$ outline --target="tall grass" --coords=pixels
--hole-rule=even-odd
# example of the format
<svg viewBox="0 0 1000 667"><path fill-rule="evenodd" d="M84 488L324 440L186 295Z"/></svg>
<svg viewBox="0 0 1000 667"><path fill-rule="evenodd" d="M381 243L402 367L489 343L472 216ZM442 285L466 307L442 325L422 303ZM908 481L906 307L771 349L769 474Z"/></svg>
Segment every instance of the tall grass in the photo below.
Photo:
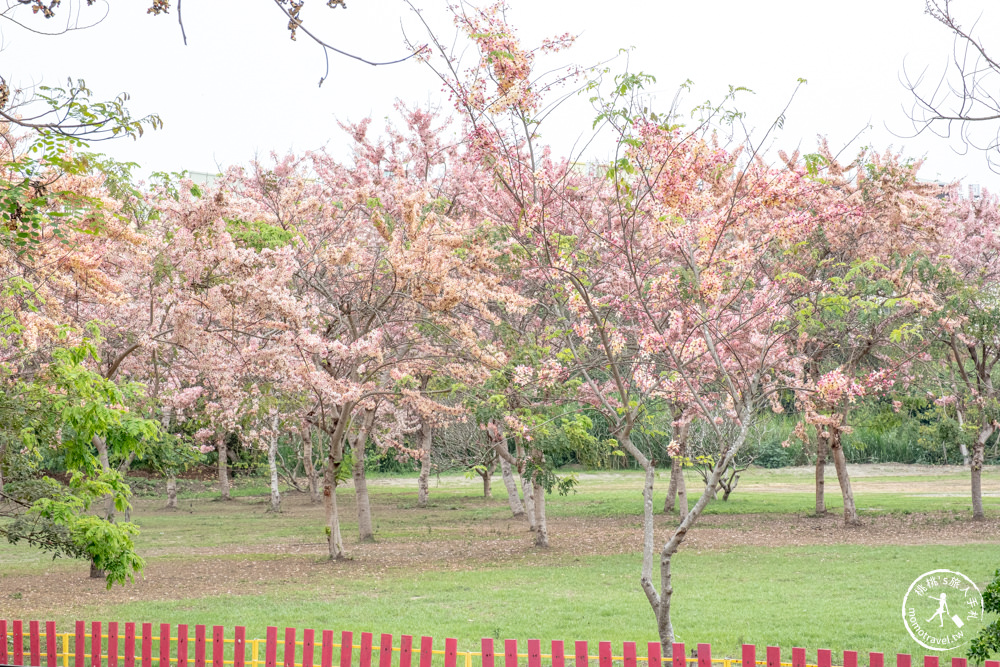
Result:
<svg viewBox="0 0 1000 667"><path fill-rule="evenodd" d="M952 438L948 421L931 412L916 414L897 414L887 405L874 403L861 405L852 412L850 420L851 431L843 434L842 440L845 456L849 463L953 464L962 464L958 443L959 438L969 440L969 433L957 433ZM790 434L802 416L797 414L766 414L761 416L761 435L747 444L747 452L753 456L755 464L768 468L811 464L815 462L815 436L810 426L811 443L807 446ZM1000 439L995 437L987 444L986 463L1000 464Z"/></svg>

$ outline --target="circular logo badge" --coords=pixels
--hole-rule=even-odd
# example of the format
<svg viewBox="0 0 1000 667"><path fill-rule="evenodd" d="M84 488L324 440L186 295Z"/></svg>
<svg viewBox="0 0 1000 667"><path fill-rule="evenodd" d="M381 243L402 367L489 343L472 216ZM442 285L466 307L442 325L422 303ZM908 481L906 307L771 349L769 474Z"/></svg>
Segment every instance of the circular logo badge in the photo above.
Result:
<svg viewBox="0 0 1000 667"><path fill-rule="evenodd" d="M924 648L936 651L947 651L959 648L975 637L983 626L984 603L980 591L970 579L961 573L944 569L940 569L921 574L910 586L903 600L902 609L903 622L911 637Z"/></svg>

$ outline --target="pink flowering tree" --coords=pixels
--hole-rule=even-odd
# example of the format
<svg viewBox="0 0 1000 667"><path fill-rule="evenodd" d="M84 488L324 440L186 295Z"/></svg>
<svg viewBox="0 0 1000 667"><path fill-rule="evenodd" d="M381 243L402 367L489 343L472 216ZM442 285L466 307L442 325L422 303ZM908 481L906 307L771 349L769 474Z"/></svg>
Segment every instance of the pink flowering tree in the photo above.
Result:
<svg viewBox="0 0 1000 667"><path fill-rule="evenodd" d="M713 496L723 474L746 442L753 420L775 402L779 389L796 384L803 362L794 349L793 293L784 274L799 248L829 211L806 207L816 186L792 171L768 167L750 157L748 166L740 168L742 152L714 146L711 135L677 129L666 122L627 110L621 124L621 156L609 171L606 192L597 209L566 220L577 240L545 273L564 284L567 341L585 371L583 393L613 426L616 439L645 471L643 568L640 582L656 618L663 650L670 651L674 635L670 609L672 591L671 564L685 537ZM630 435L643 415L658 404L684 406L674 425L679 431L695 417L713 430L720 449L704 491L659 548L659 586L654 581L653 462L635 446Z"/></svg>
<svg viewBox="0 0 1000 667"><path fill-rule="evenodd" d="M506 359L481 333L497 320L495 309L523 309L526 301L502 283L494 263L495 250L474 233L478 220L455 213L441 189L440 176L450 151L442 142L429 114L403 109L404 129L390 131L388 139L369 140L366 122L346 127L354 142L354 162L344 165L319 152L303 160L287 157L270 169L257 165L251 173L241 175L239 195L264 209L261 221L295 237L289 247L296 265L289 283L309 322L290 342L296 351L286 357L285 385L297 388L304 396L301 418L321 431L328 440L324 494L331 559L344 556L335 495L346 453L350 451L358 501L360 540L374 537L364 478L364 449L369 439L407 455L424 456L406 443L416 420L424 433L462 415L465 410L446 401L449 383L477 384Z"/></svg>
<svg viewBox="0 0 1000 667"><path fill-rule="evenodd" d="M482 10L460 7L455 20L473 47L473 66L466 69L443 47L438 70L468 126L470 160L485 181L473 203L519 248L517 275L532 287L524 291L555 317L547 332L559 343L580 386L577 398L604 416L619 447L644 470L644 555L640 581L655 616L664 652L671 652L674 633L670 614L672 558L710 500L717 482L745 441L752 422L777 391L801 376L802 358L794 349L793 293L785 275L803 243L832 212L814 203L815 183L790 169L768 167L741 150L719 147L709 129L711 120L726 115L722 108L706 109L708 119L693 128L680 128L674 119L647 113L635 95L650 78L629 73L617 78L609 98L594 89L599 121L617 135L617 152L609 163L582 170L552 157L539 141L537 127L544 115L546 82L533 78L532 65L538 51L568 44L567 38L545 43L539 50L525 49L503 17L502 3ZM635 445L633 434L648 414L672 403L683 406L677 425L699 417L715 430L722 449L705 491L660 548L659 586L653 579L654 544L653 489L656 462Z"/></svg>
<svg viewBox="0 0 1000 667"><path fill-rule="evenodd" d="M286 369L306 326L307 313L292 291L291 280L295 267L293 254L288 246L251 244L240 241L245 225L259 219L264 213L251 202L233 195L233 181L224 181L213 191L204 191L184 179L174 186L155 191L150 198L156 212L154 232L158 234L157 281L150 289L156 300L148 302L149 312L163 313L156 321L163 333L154 337L154 361L167 403L174 411L196 408L202 413L204 428L197 434L204 451L214 449L218 454L220 491L224 500L230 497L227 463L228 439L233 435L245 444L261 447L260 419L244 417L269 413L272 404L288 392L294 396L295 388L282 385Z"/></svg>
<svg viewBox="0 0 1000 667"><path fill-rule="evenodd" d="M934 309L927 319L928 328L940 343L952 371L951 390L938 397L938 404L961 403L977 417L970 426L975 429L970 462L972 510L974 520L983 520L985 516L982 500L981 477L986 445L996 435L1000 409L993 373L1000 358L1000 348L997 343L1000 332L1000 305L997 301L997 291L1000 284L1000 216L996 197L988 193L979 200L964 199L955 188L949 193L949 214L928 253L936 266L926 274L927 283L934 297Z"/></svg>
<svg viewBox="0 0 1000 667"><path fill-rule="evenodd" d="M782 156L788 168L817 185L813 198L831 214L820 220L809 240L811 252L799 254L788 270L790 288L799 294L794 304L798 328L797 351L806 358L803 388L797 395L804 421L794 433L806 444L812 443L805 425L815 428L816 477L815 514L825 515L825 466L828 455L833 457L843 500L845 524L859 523L840 434L850 432L850 413L866 392L884 390L878 371L885 370L884 377L907 376L912 358L927 346L919 334L920 319L930 312L933 300L919 278L918 259L943 218L935 186L918 182L919 162L906 161L899 154L862 152L849 164L841 164L822 140L815 154Z"/></svg>
<svg viewBox="0 0 1000 667"><path fill-rule="evenodd" d="M802 420L797 424L793 434L804 442L810 440L805 425L811 425L815 427L820 445L819 453L823 453L823 443L827 443L833 455L844 504L844 525L859 525L857 511L843 450L842 435L852 431L846 420L851 410L867 397L872 398L888 393L896 384L896 373L890 368L884 368L856 378L843 368L838 368L821 375L814 383L809 380L797 392L797 405L802 411ZM817 481L817 503L821 502L820 494L822 488L819 476L823 471L822 465L818 464ZM899 410L899 402L894 402L895 409Z"/></svg>

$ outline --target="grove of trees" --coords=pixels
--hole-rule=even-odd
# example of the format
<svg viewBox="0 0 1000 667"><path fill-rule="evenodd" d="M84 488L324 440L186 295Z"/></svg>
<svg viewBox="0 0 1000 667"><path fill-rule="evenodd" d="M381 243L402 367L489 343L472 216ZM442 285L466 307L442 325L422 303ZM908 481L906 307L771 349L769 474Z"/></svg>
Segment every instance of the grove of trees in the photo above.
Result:
<svg viewBox="0 0 1000 667"><path fill-rule="evenodd" d="M553 465L569 457L589 467L624 465L643 470L644 546L641 580L667 656L673 640L671 563L686 535L721 489L727 498L749 446L767 424L789 424L787 439L816 469L816 514L825 514L825 465L835 466L847 524L859 523L844 446L861 417L918 424L931 452L954 450L969 468L973 520L984 519L980 476L990 450L995 455L1000 407L992 373L1000 358L1000 213L995 195L967 198L959 188L920 181L918 160L867 149L841 159L822 141L812 153L783 153L771 164L749 137L734 141L736 94L687 115L648 107L648 75L626 71L616 75L574 67L553 73L536 72L536 55L570 48L569 34L526 47L497 5L454 8L465 57L432 36L418 56L438 74L454 106L450 115L398 105L398 122L375 132L369 120L340 126L353 150L345 163L321 151L275 157L228 170L210 187L173 174L136 185L131 167L97 156L71 131L10 116L0 127L0 508L0 535L85 560L111 584L125 582L143 567L133 545L124 472L141 464L167 480L168 506L176 506L176 475L206 456L217 462L220 498L230 498L229 462L245 449L267 456L273 511L280 511L281 475L324 505L330 559L345 557L337 488L352 479L361 541L375 539L365 468L373 456L419 463L418 503L427 504L434 465L475 471L489 496L493 472L499 468L513 515L526 518L539 548L549 545L546 495L570 492L576 480ZM568 90L590 95L597 128L615 138L611 157L594 163L552 154L539 129ZM133 120L121 103L93 106L82 87L54 93L47 103L115 135L137 133L159 119ZM665 536L654 521L657 470L671 469L664 508L679 515ZM689 496L681 471L688 464L700 465L706 486ZM68 473L64 484L44 475L55 466Z"/></svg>

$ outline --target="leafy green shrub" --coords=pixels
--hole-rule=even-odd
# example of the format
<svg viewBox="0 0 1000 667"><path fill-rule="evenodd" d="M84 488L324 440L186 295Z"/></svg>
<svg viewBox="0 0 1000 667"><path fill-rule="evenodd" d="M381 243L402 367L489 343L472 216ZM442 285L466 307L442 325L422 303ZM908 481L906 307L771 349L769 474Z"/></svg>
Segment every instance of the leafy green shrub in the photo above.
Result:
<svg viewBox="0 0 1000 667"><path fill-rule="evenodd" d="M744 447L747 456L753 458L753 464L765 468L777 468L798 465L805 465L809 462L805 447L801 441L792 436L792 432L801 417L795 414L776 414L768 412L759 416L758 428Z"/></svg>
<svg viewBox="0 0 1000 667"><path fill-rule="evenodd" d="M774 439L766 439L749 447L747 453L753 456L753 464L766 468L780 468L795 465L796 459L803 454L803 446L801 442L795 441L790 442L788 447L782 447L782 441Z"/></svg>
<svg viewBox="0 0 1000 667"><path fill-rule="evenodd" d="M976 663L982 663L993 654L1000 653L1000 618L996 618L991 624L984 627L971 643L967 655L969 659ZM987 586L982 595L985 613L991 613L1000 614L1000 568L995 573L995 579Z"/></svg>
<svg viewBox="0 0 1000 667"><path fill-rule="evenodd" d="M419 463L414 459L408 457L402 458L393 450L380 448L375 442L369 440L365 449L365 468L369 473L390 474L405 474L419 471Z"/></svg>

